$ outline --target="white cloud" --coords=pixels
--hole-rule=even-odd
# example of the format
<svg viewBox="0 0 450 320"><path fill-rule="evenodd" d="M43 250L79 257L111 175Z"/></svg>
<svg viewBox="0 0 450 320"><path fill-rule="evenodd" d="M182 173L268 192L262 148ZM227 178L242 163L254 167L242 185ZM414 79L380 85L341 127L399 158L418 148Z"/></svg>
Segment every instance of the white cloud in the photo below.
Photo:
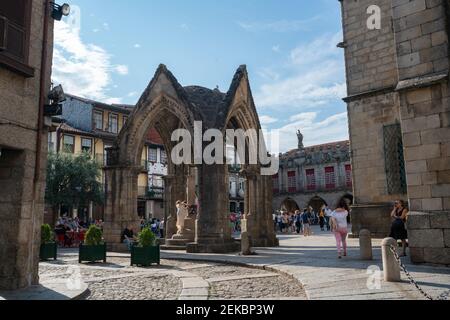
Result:
<svg viewBox="0 0 450 320"><path fill-rule="evenodd" d="M262 69L258 74L264 78L271 81L262 85L256 93L255 98L258 107L263 108L270 108L277 109L281 107L295 108L297 110L303 111L328 104L333 101L337 101L346 96L346 89L344 61L341 50L335 47L341 34L324 35L309 43L300 45L292 50L286 63L282 70L276 71L271 68ZM270 74L276 74L279 76L270 78ZM287 74L281 79L280 74ZM267 73L268 69L272 73Z"/></svg>
<svg viewBox="0 0 450 320"><path fill-rule="evenodd" d="M140 44L136 44L135 43L134 48L138 49L142 47L141 46Z"/></svg>
<svg viewBox="0 0 450 320"><path fill-rule="evenodd" d="M103 22L103 26L104 30L109 30L109 24L105 22L104 24Z"/></svg>
<svg viewBox="0 0 450 320"><path fill-rule="evenodd" d="M96 28L92 30L94 33L98 33L100 30L97 28Z"/></svg>
<svg viewBox="0 0 450 320"><path fill-rule="evenodd" d="M284 152L297 148L298 142L296 132L300 129L304 137L304 142L305 146L309 146L322 144L336 141L347 140L349 136L348 133L348 120L346 112L332 115L323 120L317 121L318 113L311 112L309 113L300 113L290 118L292 122L282 127L278 128L279 132L279 139L280 143L279 147L279 151Z"/></svg>
<svg viewBox="0 0 450 320"><path fill-rule="evenodd" d="M186 24L184 23L180 25L180 28L187 31L188 29L189 31L189 26Z"/></svg>
<svg viewBox="0 0 450 320"><path fill-rule="evenodd" d="M267 81L256 90L255 97L255 102L260 111L274 117L281 109L286 116L287 124L278 126L271 124L271 128L279 132L279 147L277 151L269 141L268 144L272 152L284 152L297 148L298 143L296 132L300 129L304 136L304 144L308 146L348 139L348 119L342 99L346 94L345 69L343 51L335 46L342 38L341 33L327 35L323 35L310 42L299 45L288 54L285 61L277 68L273 66L261 69L257 74Z"/></svg>
<svg viewBox="0 0 450 320"><path fill-rule="evenodd" d="M282 32L305 31L310 30L311 26L311 23L320 19L320 16L316 16L309 19L301 20L282 20L267 22L237 22L238 25L245 30L251 32L269 31L278 32Z"/></svg>
<svg viewBox="0 0 450 320"><path fill-rule="evenodd" d="M277 53L281 52L280 51L280 45L275 45L272 47L272 51L276 52Z"/></svg>
<svg viewBox="0 0 450 320"><path fill-rule="evenodd" d="M134 97L138 95L138 92L134 91L127 94L129 95L126 96L130 97Z"/></svg>
<svg viewBox="0 0 450 320"><path fill-rule="evenodd" d="M337 33L333 35L323 35L317 38L309 43L300 45L291 51L290 57L291 61L294 65L301 66L307 66L312 63L319 62L326 60L339 58L342 51L343 50L336 47L338 42L342 41L342 33Z"/></svg>
<svg viewBox="0 0 450 320"><path fill-rule="evenodd" d="M121 99L108 96L108 90L112 85L112 81L111 76L113 72L123 73L129 69L124 66L119 66L111 64L111 55L104 49L96 45L83 42L79 33L79 29L71 28L65 21L59 21L55 26L55 40L52 79L55 83L61 83L66 92L92 99L103 101L110 100L119 103Z"/></svg>
<svg viewBox="0 0 450 320"><path fill-rule="evenodd" d="M319 67L313 67L304 74L295 75L273 83L262 85L259 91L255 96L257 106L261 108L270 108L289 107L304 110L323 105L328 103L333 100L338 100L346 96L346 86L345 82L332 82L344 71L340 65L328 62Z"/></svg>
<svg viewBox="0 0 450 320"><path fill-rule="evenodd" d="M117 65L115 68L116 72L121 75L127 75L129 72L129 70L127 66L125 65Z"/></svg>
<svg viewBox="0 0 450 320"><path fill-rule="evenodd" d="M305 123L309 123L313 121L317 116L317 112L305 112L307 113L302 113L291 116L289 120L292 122L296 122L298 124Z"/></svg>
<svg viewBox="0 0 450 320"><path fill-rule="evenodd" d="M270 116L264 115L259 117L261 125L262 125L272 124L278 122L278 119L275 118Z"/></svg>
<svg viewBox="0 0 450 320"><path fill-rule="evenodd" d="M263 68L256 73L262 78L266 80L268 80L272 82L274 81L278 81L280 77L280 75L276 72L270 68Z"/></svg>

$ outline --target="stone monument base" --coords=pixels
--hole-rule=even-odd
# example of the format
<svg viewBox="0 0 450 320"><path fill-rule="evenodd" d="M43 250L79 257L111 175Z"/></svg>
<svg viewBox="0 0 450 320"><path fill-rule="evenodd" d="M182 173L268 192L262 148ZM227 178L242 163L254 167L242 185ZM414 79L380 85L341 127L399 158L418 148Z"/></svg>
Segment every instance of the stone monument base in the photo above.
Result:
<svg viewBox="0 0 450 320"><path fill-rule="evenodd" d="M390 215L394 205L387 203L378 203L376 204L361 204L353 205L351 213L352 235L353 238L358 238L360 230L366 229L370 231L373 238L378 238L382 239L389 236L392 222Z"/></svg>
<svg viewBox="0 0 450 320"><path fill-rule="evenodd" d="M236 253L240 251L241 246L238 241L227 241L220 243L199 243L195 242L187 244L187 248L186 249L187 253Z"/></svg>
<svg viewBox="0 0 450 320"><path fill-rule="evenodd" d="M181 234L176 234L170 239L166 239L164 245L160 249L167 250L186 250L187 244L193 242L195 238L195 219L189 217L184 220L184 226L183 230Z"/></svg>

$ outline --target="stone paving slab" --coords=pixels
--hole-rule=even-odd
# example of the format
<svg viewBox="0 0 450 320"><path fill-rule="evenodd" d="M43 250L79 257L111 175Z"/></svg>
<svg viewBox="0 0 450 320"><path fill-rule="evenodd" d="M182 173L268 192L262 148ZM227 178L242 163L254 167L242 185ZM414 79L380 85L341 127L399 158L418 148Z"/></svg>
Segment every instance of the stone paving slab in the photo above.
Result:
<svg viewBox="0 0 450 320"><path fill-rule="evenodd" d="M55 281L51 282L43 282L39 285L28 288L23 290L19 290L10 292L0 292L0 300L70 300L75 300L80 298L87 292L88 288L87 284L85 282L81 282L79 288L68 288L66 281Z"/></svg>
<svg viewBox="0 0 450 320"><path fill-rule="evenodd" d="M252 274L233 276L227 276L211 278L204 279L208 282L219 282L230 281L248 279L268 278L274 277L278 277L280 275L276 273L266 273L264 274Z"/></svg>
<svg viewBox="0 0 450 320"><path fill-rule="evenodd" d="M364 261L359 259L359 239L348 239L348 256L341 260L337 259L334 236L327 232L320 232L319 228L314 228L315 235L307 238L295 235L280 235L280 248L254 248L258 255L252 256L241 256L237 254L188 254L184 252L164 251L162 257L168 259L185 259L189 260L246 264L272 271L284 272L299 280L303 285L309 299L314 300L328 299L355 300L404 299L413 300L425 298L407 281L406 276L402 273L402 283L388 283L383 281L381 254L381 239L373 239L373 246L374 260ZM402 260L417 282L430 294L435 297L450 289L450 268L410 264L408 256ZM368 289L367 282L370 276L367 272L370 266L380 268L380 289Z"/></svg>

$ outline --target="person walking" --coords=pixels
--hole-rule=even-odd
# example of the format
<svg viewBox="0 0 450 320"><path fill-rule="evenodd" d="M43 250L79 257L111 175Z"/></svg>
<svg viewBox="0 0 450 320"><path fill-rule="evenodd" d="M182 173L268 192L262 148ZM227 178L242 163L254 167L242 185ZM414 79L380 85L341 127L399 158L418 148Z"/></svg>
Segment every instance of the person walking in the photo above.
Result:
<svg viewBox="0 0 450 320"><path fill-rule="evenodd" d="M311 229L311 214L309 210L307 209L305 209L301 216L302 223L303 227L303 235L306 237L310 236L312 234Z"/></svg>
<svg viewBox="0 0 450 320"><path fill-rule="evenodd" d="M319 223L321 231L324 231L325 223L325 214L323 206L319 213Z"/></svg>
<svg viewBox="0 0 450 320"><path fill-rule="evenodd" d="M401 240L402 242L403 253L402 256L406 256L407 238L407 230L405 224L407 220L408 210L403 200L398 200L394 202L394 207L391 213L391 217L393 220L391 227L390 237L396 240Z"/></svg>
<svg viewBox="0 0 450 320"><path fill-rule="evenodd" d="M285 213L287 212L283 213L282 220L282 233L287 233L289 229L289 217L287 213Z"/></svg>
<svg viewBox="0 0 450 320"><path fill-rule="evenodd" d="M347 256L347 243L348 229L347 218L349 214L349 208L347 203L345 199L341 199L338 204L336 209L331 213L331 229L334 234L336 239L336 243L338 254L338 258L341 259L343 252L343 256Z"/></svg>
<svg viewBox="0 0 450 320"><path fill-rule="evenodd" d="M324 205L325 221L326 227L328 232L329 230L330 232L331 228L330 222L332 210L326 205Z"/></svg>
<svg viewBox="0 0 450 320"><path fill-rule="evenodd" d="M299 210L298 209L295 213L295 223L297 235L298 233L299 235L302 230L302 225L301 214Z"/></svg>

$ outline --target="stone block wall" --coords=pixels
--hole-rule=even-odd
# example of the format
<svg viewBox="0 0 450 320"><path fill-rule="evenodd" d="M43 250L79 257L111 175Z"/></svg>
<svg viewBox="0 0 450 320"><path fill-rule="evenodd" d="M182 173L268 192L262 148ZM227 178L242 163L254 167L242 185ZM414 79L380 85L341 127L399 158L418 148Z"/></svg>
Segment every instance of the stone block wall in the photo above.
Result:
<svg viewBox="0 0 450 320"><path fill-rule="evenodd" d="M389 0L341 0L342 10L348 94L346 99L348 110L353 179L353 192L355 205L352 210L353 235L358 236L360 228L366 228L370 230L373 236L384 237L388 235L390 230L390 213L392 209L392 202L396 199L406 199L406 194L389 194L385 161L383 132L384 126L393 125L400 122L400 103L398 94L395 90L398 80L395 39L392 23L392 7ZM367 8L372 5L377 5L381 10L381 29L370 30L367 26L367 22L371 15L367 13Z"/></svg>
<svg viewBox="0 0 450 320"><path fill-rule="evenodd" d="M412 212L408 224L412 261L423 262L450 264L448 237L450 230L450 166L450 109L448 76L449 68L449 59L448 18L449 2L444 0L417 0L408 2L397 0L393 0L392 3L399 75L399 83L397 89L400 95L401 109L401 121L404 143L405 160L407 173L408 195Z"/></svg>
<svg viewBox="0 0 450 320"><path fill-rule="evenodd" d="M22 75L0 65L0 147L2 151L0 157L0 290L12 290L38 283L38 271L40 236L40 228L43 221L44 207L45 174L47 154L47 134L45 130L39 138L38 133L39 92L41 80L40 76L43 39L44 2L39 0L32 0L30 39L30 49L28 63L34 70L34 77L27 78ZM50 74L52 57L53 37L53 22L51 18L48 26L49 34L47 64L44 81L46 90L50 89ZM40 155L40 167L36 169L37 138L42 140ZM40 171L36 180L36 170Z"/></svg>
<svg viewBox="0 0 450 320"><path fill-rule="evenodd" d="M450 265L450 212L446 211L438 214L419 212L411 212L408 221L409 243L411 259L417 263L430 263Z"/></svg>
<svg viewBox="0 0 450 320"><path fill-rule="evenodd" d="M389 1L383 0L341 0L342 6L344 39L345 47L345 55L347 75L348 95L350 96L383 88L395 86L397 79L396 60L394 40L394 35L392 31L391 13L392 9ZM368 30L367 25L368 18L367 9L370 5L377 5L381 10L381 30Z"/></svg>
<svg viewBox="0 0 450 320"><path fill-rule="evenodd" d="M356 205L353 214L362 219L354 219L358 225L368 225L368 230L377 228L377 223L367 223L374 211L373 204L387 203L396 198L405 198L400 195L390 195L386 192L383 160L384 152L380 145L383 140L378 128L397 122L401 125L409 205L411 210L408 224L412 261L450 264L448 251L450 196L450 109L448 76L449 70L449 0L420 0L346 1L342 3L349 97L345 99L348 103L354 182L354 193ZM367 18L367 7L374 4L380 6L382 18L382 30L370 30L364 26ZM357 79L361 74L373 74L373 83L368 87L363 78ZM376 48L384 46L388 59L381 55L376 56ZM380 219L389 220L384 210L379 212ZM385 83L385 87L380 85L389 72L391 76ZM378 65L386 63L384 69ZM362 30L357 31L358 24ZM363 51L367 46L370 50Z"/></svg>

